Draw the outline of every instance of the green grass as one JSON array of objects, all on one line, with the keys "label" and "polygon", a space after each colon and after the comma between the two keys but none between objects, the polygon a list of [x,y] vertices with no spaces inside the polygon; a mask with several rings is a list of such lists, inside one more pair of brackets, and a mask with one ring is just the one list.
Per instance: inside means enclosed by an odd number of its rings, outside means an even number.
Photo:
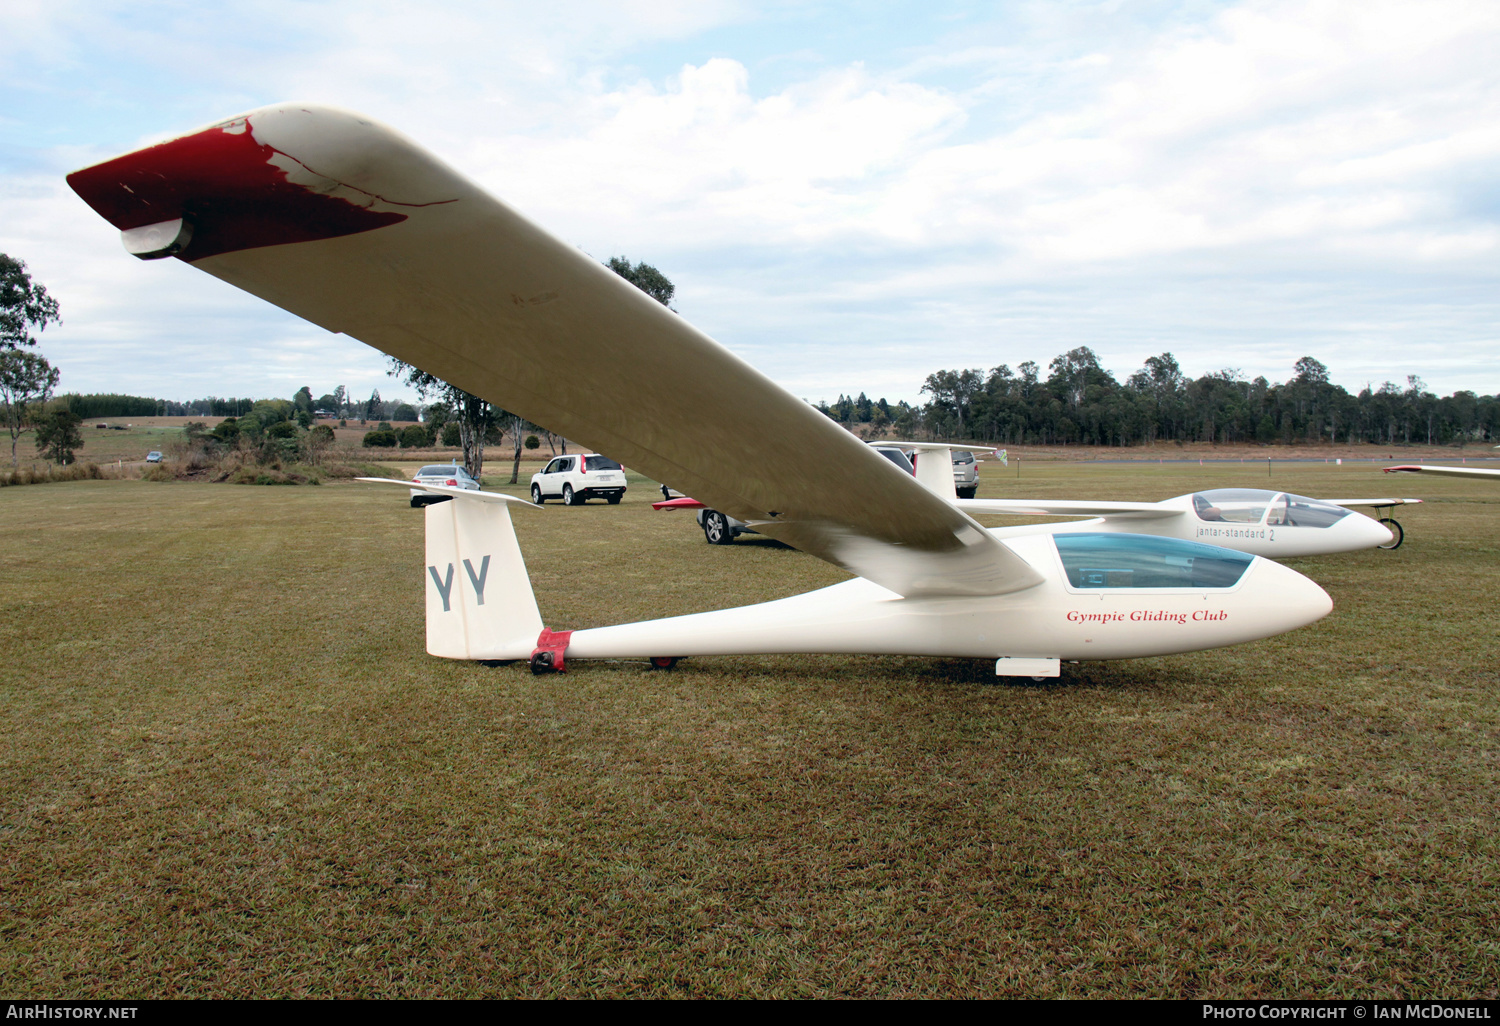
[{"label": "green grass", "polygon": [[[990,664],[944,659],[777,657],[699,659],[660,674],[629,662],[578,663],[563,677],[431,659],[423,653],[421,516],[390,490],[342,483],[299,489],[92,481],[0,490],[0,604],[6,619],[0,674],[0,991],[19,997],[294,996],[1497,996],[1500,916],[1500,707],[1495,606],[1500,574],[1500,489],[1478,482],[1402,479],[1318,464],[1275,468],[1272,485],[1314,495],[1422,494],[1430,503],[1398,515],[1409,531],[1404,548],[1297,561],[1335,597],[1333,616],[1285,637],[1211,653],[1069,667],[1058,684],[995,683]],[[688,513],[652,513],[648,484],[634,481],[626,502],[514,515],[547,624],[567,629],[769,599],[840,580],[837,569],[766,541],[707,547]],[[1264,483],[1266,468],[1057,466],[985,467],[981,494],[1157,499],[1204,486]]]}]

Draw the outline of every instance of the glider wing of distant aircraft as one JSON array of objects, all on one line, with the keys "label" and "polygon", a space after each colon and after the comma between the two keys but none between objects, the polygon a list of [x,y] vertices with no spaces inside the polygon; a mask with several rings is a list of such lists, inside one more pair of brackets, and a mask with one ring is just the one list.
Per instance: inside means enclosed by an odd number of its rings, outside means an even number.
[{"label": "glider wing of distant aircraft", "polygon": [[817,592],[756,606],[573,632],[536,631],[540,618],[504,503],[463,495],[426,508],[428,648],[435,655],[474,659],[531,658],[533,669],[561,669],[565,658],[776,652],[883,652],[998,657],[997,672],[1056,675],[1059,659],[1108,658],[1197,650],[1281,633],[1325,616],[1332,604],[1318,585],[1278,564],[1220,548],[1167,538],[1083,533],[1003,540],[613,272],[532,224],[405,138],[354,114],[316,106],[282,105],[262,109],[74,173],[71,187],[119,230],[127,250],[141,258],[176,257],[328,329],[352,336],[697,497],[769,535],[845,567],[859,578]]},{"label": "glider wing of distant aircraft", "polygon": [[1388,473],[1397,472],[1409,472],[1462,477],[1495,479],[1500,478],[1500,469],[1459,467],[1436,465],[1403,465],[1384,468],[1384,472]]}]

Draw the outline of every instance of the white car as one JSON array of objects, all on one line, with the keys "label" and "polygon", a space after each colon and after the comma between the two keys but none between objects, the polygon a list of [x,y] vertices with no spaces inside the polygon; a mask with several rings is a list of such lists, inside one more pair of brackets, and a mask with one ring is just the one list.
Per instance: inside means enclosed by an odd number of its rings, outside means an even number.
[{"label": "white car", "polygon": [[[420,485],[438,485],[474,491],[481,490],[480,483],[472,477],[464,467],[456,465],[429,465],[421,468],[413,478],[413,483]],[[449,497],[413,488],[410,492],[410,505],[415,508],[438,502],[448,501]]]},{"label": "white car", "polygon": [[627,490],[624,469],[619,463],[605,456],[585,453],[555,457],[544,469],[532,475],[530,488],[532,501],[540,506],[549,498],[560,498],[565,505],[579,505],[591,498],[603,498],[610,504],[618,504]]}]

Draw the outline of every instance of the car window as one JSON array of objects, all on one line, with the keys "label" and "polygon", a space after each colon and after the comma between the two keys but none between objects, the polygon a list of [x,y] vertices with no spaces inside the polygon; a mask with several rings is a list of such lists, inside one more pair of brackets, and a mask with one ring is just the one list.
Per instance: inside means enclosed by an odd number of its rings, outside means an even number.
[{"label": "car window", "polygon": [[423,467],[418,473],[418,476],[451,476],[456,472],[463,473],[462,468],[456,468],[450,465],[431,465]]},{"label": "car window", "polygon": [[889,448],[877,448],[876,451],[909,474],[915,474],[914,466],[901,450]]},{"label": "car window", "polygon": [[585,457],[585,471],[594,471],[617,470],[621,469],[621,465],[615,461],[603,456],[594,455]]},{"label": "car window", "polygon": [[555,473],[560,471],[563,460],[559,459],[554,459],[544,468],[543,473],[546,474]]}]

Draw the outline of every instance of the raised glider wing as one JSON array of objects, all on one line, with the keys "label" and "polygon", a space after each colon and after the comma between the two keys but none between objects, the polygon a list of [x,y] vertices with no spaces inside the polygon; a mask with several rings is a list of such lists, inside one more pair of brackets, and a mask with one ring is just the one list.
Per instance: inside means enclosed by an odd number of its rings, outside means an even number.
[{"label": "raised glider wing", "polygon": [[1430,474],[1477,478],[1488,478],[1493,479],[1500,478],[1500,469],[1457,467],[1438,465],[1403,465],[1383,469],[1385,473],[1399,472],[1417,472]]},{"label": "raised glider wing", "polygon": [[[759,606],[562,634],[533,630],[540,621],[504,502],[467,493],[427,509],[429,652],[457,658],[533,658],[533,667],[560,666],[564,657],[779,652],[869,652],[1000,657],[999,672],[1056,674],[1058,659],[1107,658],[1189,651],[1271,636],[1326,616],[1332,602],[1318,585],[1278,564],[1207,545],[1162,538],[1087,533],[1003,540],[611,271],[549,235],[400,135],[348,111],[291,104],[264,108],[69,175],[70,186],[121,232],[126,250],[145,259],[173,256],[335,332],[343,332],[646,473],[859,576],[832,588]],[[760,430],[747,436],[736,413],[754,417]]]}]

